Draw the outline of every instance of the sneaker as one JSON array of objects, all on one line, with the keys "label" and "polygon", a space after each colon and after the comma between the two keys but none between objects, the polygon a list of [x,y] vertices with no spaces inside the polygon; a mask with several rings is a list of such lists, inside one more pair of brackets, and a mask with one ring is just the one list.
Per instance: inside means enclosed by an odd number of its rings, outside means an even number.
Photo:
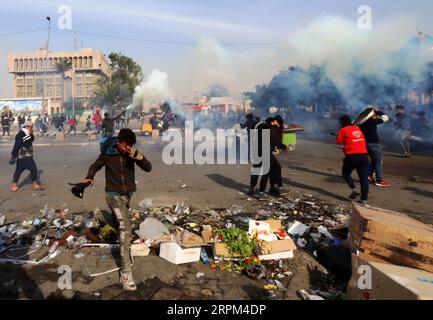
[{"label": "sneaker", "polygon": [[382,180],[381,181],[377,181],[375,184],[376,186],[381,187],[391,187],[391,184]]},{"label": "sneaker", "polygon": [[350,194],[349,198],[350,200],[354,200],[361,194],[356,191],[354,191]]},{"label": "sneaker", "polygon": [[274,197],[280,198],[281,197],[281,193],[280,193],[279,189],[275,188],[270,188],[269,191],[269,195],[273,196]]},{"label": "sneaker", "polygon": [[137,289],[137,287],[133,279],[132,272],[123,272],[122,270],[120,277],[120,282],[123,286],[123,289],[127,291],[136,291]]},{"label": "sneaker", "polygon": [[369,177],[368,175],[368,179],[369,183],[373,184],[377,182],[376,181],[374,177],[375,176],[370,175]]},{"label": "sneaker", "polygon": [[365,200],[359,200],[356,202],[362,206],[366,206],[367,205],[367,201]]},{"label": "sneaker", "polygon": [[269,196],[264,192],[258,192],[258,200],[265,200],[269,199]]},{"label": "sneaker", "polygon": [[257,191],[253,188],[250,188],[248,192],[247,193],[248,196],[254,196],[254,195],[256,192]]}]

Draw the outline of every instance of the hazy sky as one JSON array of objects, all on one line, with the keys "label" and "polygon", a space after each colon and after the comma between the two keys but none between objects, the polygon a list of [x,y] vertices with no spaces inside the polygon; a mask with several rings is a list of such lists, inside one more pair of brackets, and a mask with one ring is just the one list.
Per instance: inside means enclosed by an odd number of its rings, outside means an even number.
[{"label": "hazy sky", "polygon": [[[280,43],[288,41],[294,33],[324,14],[343,18],[356,24],[358,17],[357,8],[365,3],[373,8],[373,25],[391,17],[399,17],[408,34],[414,34],[418,26],[427,33],[433,33],[433,2],[425,0],[305,0],[301,1],[289,0],[127,0],[120,1],[106,0],[81,1],[18,0],[0,0],[0,97],[11,96],[11,78],[6,69],[6,55],[11,52],[21,53],[34,51],[44,46],[47,35],[45,30],[29,33],[10,35],[6,34],[47,27],[46,15],[52,17],[53,27],[57,29],[58,9],[59,5],[69,5],[72,10],[72,28],[78,32],[78,46],[98,48],[107,54],[113,51],[122,52],[140,63],[145,74],[156,68],[168,72],[170,85],[174,94],[190,94],[194,87],[200,90],[212,82],[222,82],[235,92],[252,88],[255,83],[268,81],[272,74],[290,63],[290,54],[284,59],[273,59],[275,51],[281,50],[278,45],[265,43]],[[49,50],[73,50],[72,32],[53,30]],[[186,43],[182,44],[169,44],[106,38],[79,32],[129,38]],[[226,44],[252,44],[262,43],[255,46],[226,46]],[[234,71],[225,78],[220,74]],[[250,56],[252,52],[256,53],[260,58]],[[207,77],[199,76],[202,70]],[[257,72],[251,73],[256,66]]]}]

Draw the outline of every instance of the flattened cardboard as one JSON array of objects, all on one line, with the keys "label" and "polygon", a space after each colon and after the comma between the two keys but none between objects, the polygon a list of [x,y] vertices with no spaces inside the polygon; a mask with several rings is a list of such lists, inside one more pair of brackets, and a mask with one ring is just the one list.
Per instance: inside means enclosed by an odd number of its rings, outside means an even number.
[{"label": "flattened cardboard", "polygon": [[[433,300],[433,274],[422,270],[388,264],[366,261],[352,253],[352,277],[348,285],[347,296],[348,300]],[[358,272],[359,266],[366,266],[371,268],[372,281],[371,289],[367,288],[360,288],[358,282],[361,276]],[[361,283],[364,283],[361,278]]]}]

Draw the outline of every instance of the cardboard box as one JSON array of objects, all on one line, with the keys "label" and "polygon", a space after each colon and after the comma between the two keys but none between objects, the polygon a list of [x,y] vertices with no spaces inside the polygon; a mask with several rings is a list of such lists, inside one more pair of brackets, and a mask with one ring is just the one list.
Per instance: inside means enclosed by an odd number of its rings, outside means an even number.
[{"label": "cardboard box", "polygon": [[[348,285],[347,294],[347,299],[352,300],[433,300],[433,274],[422,270],[388,264],[373,262],[369,262],[362,259],[354,254],[352,254],[352,277]],[[357,272],[360,266],[366,266],[363,268],[371,268],[371,289],[362,287],[366,282],[359,278],[366,276],[365,270],[360,270],[362,275]],[[357,282],[361,281],[361,288]]]},{"label": "cardboard box", "polygon": [[196,262],[200,260],[201,247],[189,248],[184,248],[175,242],[165,242],[160,244],[160,252],[159,256],[164,259],[176,265],[181,264]]},{"label": "cardboard box", "polygon": [[135,257],[140,256],[148,256],[150,252],[150,250],[147,245],[143,243],[144,244],[132,244],[130,248],[130,250],[131,256]]},{"label": "cardboard box", "polygon": [[212,238],[213,234],[212,230],[208,229],[204,229],[206,230],[203,230],[201,234],[203,239],[204,243],[209,244],[213,242],[211,238]]},{"label": "cardboard box", "polygon": [[260,254],[258,255],[258,259],[261,261],[272,260],[291,259],[294,257],[294,252],[292,251],[283,251],[285,252],[281,252],[269,254]]},{"label": "cardboard box", "polygon": [[367,208],[356,205],[354,205],[349,228],[349,242],[352,253],[359,252],[359,256],[367,261],[393,264],[433,272],[433,227],[402,214],[375,208]]},{"label": "cardboard box", "polygon": [[[258,256],[259,260],[275,260],[280,259],[293,258],[294,254],[293,251],[297,249],[296,245],[292,239],[285,240],[265,241],[260,242],[256,251]],[[254,232],[254,229],[263,230],[271,232],[278,232],[281,228],[281,220],[274,220],[258,221],[250,220],[249,231],[250,234]]]},{"label": "cardboard box", "polygon": [[213,244],[212,242],[212,247],[213,255],[215,259],[228,258],[234,258],[230,253],[230,251],[226,244],[218,242],[214,242]]}]

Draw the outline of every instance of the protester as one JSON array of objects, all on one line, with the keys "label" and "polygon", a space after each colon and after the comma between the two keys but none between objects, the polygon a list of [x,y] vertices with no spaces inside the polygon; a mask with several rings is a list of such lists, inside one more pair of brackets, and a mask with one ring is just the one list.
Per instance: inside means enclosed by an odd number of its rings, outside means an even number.
[{"label": "protester", "polygon": [[7,136],[10,136],[10,129],[12,122],[13,124],[14,119],[11,111],[4,111],[1,116],[1,123],[3,131],[3,135],[4,137],[7,133]]},{"label": "protester", "polygon": [[100,114],[100,110],[98,109],[96,109],[94,114],[92,118],[92,122],[93,121],[95,125],[96,132],[98,135],[101,131],[102,122],[102,118]]},{"label": "protester", "polygon": [[76,130],[77,122],[75,118],[75,116],[71,116],[68,123],[69,125],[69,131],[66,133],[68,134],[73,131],[75,136],[76,134]]},{"label": "protester", "polygon": [[86,119],[85,130],[82,132],[88,132],[92,131],[91,124],[92,126],[91,116],[89,115]]},{"label": "protester", "polygon": [[128,217],[129,206],[133,193],[137,190],[135,180],[135,164],[143,170],[147,172],[151,172],[151,164],[134,146],[136,143],[136,137],[133,131],[129,129],[121,129],[117,137],[108,137],[103,139],[101,143],[101,154],[93,165],[89,168],[88,173],[83,183],[87,183],[94,184],[94,178],[97,172],[105,166],[106,187],[105,187],[107,203],[117,221],[120,233],[119,238],[121,261],[121,276],[120,280],[125,290],[136,290],[136,285],[133,279],[131,266],[132,264],[129,250],[132,237],[131,223]]},{"label": "protester", "polygon": [[[285,150],[289,147],[282,143],[281,126],[280,121],[283,119],[277,118],[268,118],[267,120],[256,125],[256,129],[258,130],[258,135],[257,142],[253,143],[253,147],[258,147],[258,154],[260,158],[264,152],[268,152],[269,154],[270,165],[268,173],[262,175],[260,183],[258,198],[266,198],[265,194],[268,181],[270,182],[269,195],[276,197],[281,197],[279,186],[280,182],[282,187],[281,166],[273,153],[274,150],[279,149]],[[251,196],[255,194],[259,176],[257,175],[251,175],[250,182],[250,189],[247,194]],[[266,142],[263,138],[263,130],[269,130],[270,136],[270,140]],[[252,165],[256,169],[262,167],[263,163],[257,163]]]},{"label": "protester", "polygon": [[32,144],[34,140],[33,129],[33,124],[27,120],[23,125],[23,127],[18,133],[15,138],[15,143],[12,151],[12,155],[11,159],[9,163],[12,165],[16,163],[16,169],[13,178],[13,182],[11,186],[11,191],[16,192],[20,190],[18,186],[18,182],[21,175],[25,170],[29,170],[33,186],[33,190],[38,191],[45,190],[38,181],[38,176],[37,167],[33,157],[33,146]]},{"label": "protester", "polygon": [[113,137],[115,129],[114,130],[115,122],[121,118],[125,112],[126,111],[122,111],[114,117],[110,117],[109,114],[110,113],[104,113],[104,118],[102,122],[101,128],[103,131],[103,137]]},{"label": "protester", "polygon": [[157,113],[155,112],[152,117],[149,118],[149,123],[152,127],[152,130],[154,130],[158,129],[158,125],[159,119],[158,121]]},{"label": "protester", "polygon": [[368,201],[369,186],[368,177],[370,166],[365,138],[360,128],[353,125],[351,119],[347,114],[339,118],[341,128],[337,137],[337,144],[343,144],[344,146],[343,153],[344,151],[345,157],[342,172],[342,176],[352,190],[352,194],[348,197],[352,200],[357,198],[359,194],[356,190],[355,184],[350,174],[356,169],[360,181],[361,189],[361,196],[359,203],[364,204]]},{"label": "protester", "polygon": [[26,120],[25,121],[25,116],[22,114],[21,113],[18,117],[18,123],[19,129],[20,131],[22,127]]},{"label": "protester", "polygon": [[354,123],[354,124],[359,126],[365,138],[367,146],[368,153],[370,158],[370,173],[368,177],[369,182],[379,187],[391,187],[391,184],[383,180],[383,147],[380,142],[377,126],[385,123],[389,121],[389,117],[382,112],[378,109],[369,108],[366,112],[371,111],[364,119],[359,119],[359,121]]},{"label": "protester", "polygon": [[245,123],[241,124],[241,128],[247,130],[248,148],[248,156],[250,159],[251,145],[251,132],[260,121],[255,117],[254,117],[253,113],[249,113],[245,115],[246,121]]},{"label": "protester", "polygon": [[395,117],[394,128],[398,131],[398,135],[399,143],[402,149],[402,154],[406,157],[410,157],[411,153],[411,147],[412,129],[409,117],[407,115],[404,106],[398,105],[395,109],[396,115],[395,113]]}]

